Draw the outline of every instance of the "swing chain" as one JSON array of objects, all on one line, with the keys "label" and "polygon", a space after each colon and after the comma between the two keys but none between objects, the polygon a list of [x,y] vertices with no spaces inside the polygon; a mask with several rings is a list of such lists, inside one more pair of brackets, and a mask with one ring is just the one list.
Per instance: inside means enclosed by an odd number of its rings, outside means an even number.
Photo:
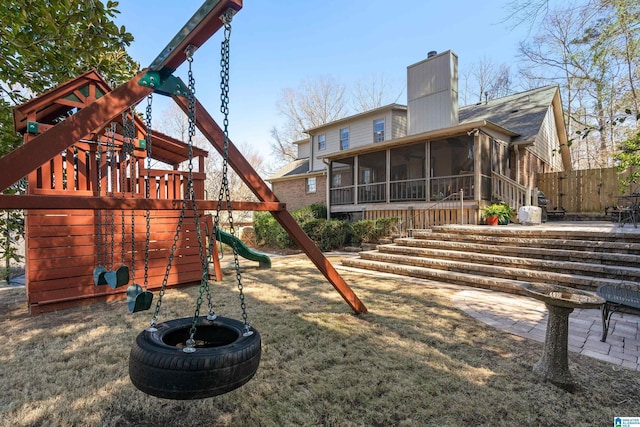
[{"label": "swing chain", "polygon": [[[118,169],[120,176],[120,191],[122,194],[122,199],[125,200],[125,169],[126,165],[125,158],[125,151],[127,148],[127,144],[129,129],[127,112],[126,111],[122,113],[123,138],[123,143],[118,156]],[[121,262],[123,266],[125,263],[125,213],[124,209],[121,209],[121,229],[122,233],[121,246]]]},{"label": "swing chain", "polygon": [[206,291],[208,302],[209,314],[207,318],[212,321],[217,317],[214,313],[208,283],[208,267],[202,238],[194,185],[193,182],[193,138],[196,132],[196,112],[195,81],[192,70],[193,54],[194,50],[191,46],[187,48],[186,54],[189,67],[188,74],[188,86],[189,90],[188,105],[188,157],[189,161],[188,166],[188,179],[187,188],[193,209],[199,253],[200,261],[202,269],[201,284],[192,323],[189,334],[189,338],[186,342],[187,347],[182,350],[188,353],[195,351],[195,340],[196,326],[203,300],[203,295]]},{"label": "swing chain", "polygon": [[[116,185],[115,176],[115,140],[116,124],[113,122],[111,122],[110,137],[108,142],[109,160],[109,167],[111,175],[111,190],[112,196],[115,196],[115,183]],[[114,269],[115,243],[115,212],[111,210],[110,220],[111,232],[107,230],[105,231],[111,235],[111,268]]]},{"label": "swing chain", "polygon": [[[101,265],[102,249],[102,210],[98,208],[97,213],[97,242],[98,240],[97,249],[97,265]],[[101,141],[101,137],[98,133],[97,138],[97,158],[95,163],[97,163],[97,194],[100,198],[101,194],[101,170],[102,154]],[[106,251],[105,249],[104,257],[106,258]],[[106,259],[104,259],[105,263],[106,265]]]},{"label": "swing chain", "polygon": [[[235,11],[229,10],[221,16],[224,27],[224,39],[221,44],[221,69],[220,73],[221,81],[220,85],[221,93],[220,97],[221,103],[220,111],[223,115],[223,130],[224,136],[223,153],[222,182],[219,194],[217,208],[214,223],[214,229],[216,233],[219,228],[220,218],[220,213],[222,206],[223,196],[226,202],[229,226],[232,237],[235,237],[235,228],[233,219],[229,185],[228,177],[229,137],[229,103],[230,49],[231,21]],[[245,330],[244,335],[247,336],[253,334],[247,320],[246,306],[239,261],[238,251],[236,240],[232,238],[232,246],[234,258],[234,266],[237,285]]]},{"label": "swing chain", "polygon": [[[145,136],[147,152],[147,176],[145,190],[145,197],[148,201],[150,197],[151,175],[151,161],[152,143],[151,139],[152,111],[152,105],[153,95],[152,93],[147,96],[147,103],[145,120],[146,134]],[[150,233],[150,211],[148,208],[145,213],[146,221],[145,255],[144,262],[144,289],[147,290],[149,273],[149,261]]]}]

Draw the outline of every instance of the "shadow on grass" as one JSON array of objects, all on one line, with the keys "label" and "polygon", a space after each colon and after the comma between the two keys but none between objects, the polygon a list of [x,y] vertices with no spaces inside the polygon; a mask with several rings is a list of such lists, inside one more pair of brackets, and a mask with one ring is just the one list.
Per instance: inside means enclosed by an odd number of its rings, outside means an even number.
[{"label": "shadow on grass", "polygon": [[[0,324],[6,344],[0,348],[0,380],[5,388],[0,399],[0,417],[11,425],[92,425],[125,426],[192,425],[253,426],[326,426],[455,425],[609,425],[614,415],[640,414],[640,407],[635,398],[640,390],[636,374],[618,370],[604,363],[573,355],[569,361],[581,389],[572,395],[537,380],[530,368],[542,352],[542,345],[491,329],[454,308],[450,302],[451,291],[395,278],[348,272],[342,274],[369,309],[369,314],[354,315],[344,301],[308,260],[294,258],[276,262],[272,270],[242,269],[249,322],[261,332],[263,343],[262,361],[256,377],[240,389],[218,397],[197,401],[179,402],[154,398],[137,391],[128,380],[128,353],[136,335],[149,323],[151,312],[128,314],[125,303],[108,303],[27,317],[25,300],[17,294],[0,294]],[[241,318],[234,274],[226,274],[223,282],[210,284],[215,308],[219,315]],[[160,320],[192,316],[198,287],[168,290]]]}]

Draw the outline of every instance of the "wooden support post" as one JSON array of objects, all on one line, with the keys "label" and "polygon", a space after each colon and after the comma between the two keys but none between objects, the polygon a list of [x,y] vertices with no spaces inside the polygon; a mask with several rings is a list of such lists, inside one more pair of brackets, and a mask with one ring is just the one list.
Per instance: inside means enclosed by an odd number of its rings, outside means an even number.
[{"label": "wooden support post", "polygon": [[215,232],[213,224],[213,219],[211,215],[206,215],[205,221],[208,228],[208,239],[213,239],[213,243],[210,243],[212,248],[211,256],[214,267],[215,280],[220,283],[223,279],[218,251],[217,246],[217,242],[216,237],[214,234]]},{"label": "wooden support post", "polygon": [[[335,269],[315,244],[306,234],[287,210],[271,211],[275,218],[289,234],[295,242],[307,255],[314,264],[355,312],[356,314],[368,312],[366,307]],[[228,149],[228,163],[243,181],[262,202],[275,202],[279,200],[237,148],[229,140]],[[202,105],[196,99],[196,124],[198,128],[211,144],[220,154],[224,154],[224,133]],[[183,111],[188,115],[188,100],[174,95],[173,98]]]}]

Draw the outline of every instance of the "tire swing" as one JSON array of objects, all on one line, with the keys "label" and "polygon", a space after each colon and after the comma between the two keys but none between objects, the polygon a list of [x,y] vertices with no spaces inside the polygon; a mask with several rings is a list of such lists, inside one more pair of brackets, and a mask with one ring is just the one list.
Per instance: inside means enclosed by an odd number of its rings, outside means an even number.
[{"label": "tire swing", "polygon": [[[192,139],[195,134],[195,88],[191,68],[193,49],[188,47],[186,53],[189,69],[189,173],[177,227],[162,285],[150,327],[140,333],[137,337],[130,353],[129,364],[129,375],[133,385],[143,392],[161,398],[182,400],[207,398],[226,393],[240,387],[251,379],[257,371],[261,355],[261,340],[259,332],[248,324],[237,251],[234,244],[235,275],[239,291],[243,321],[217,316],[213,310],[208,282],[208,265],[199,222],[193,181],[192,162],[193,154]],[[157,319],[185,213],[187,198],[192,202],[202,270],[201,283],[194,316],[157,323]],[[214,224],[218,225],[224,194],[226,199],[231,231],[234,232],[227,175],[228,147],[228,58],[231,14],[222,16],[225,30],[225,37],[222,43],[222,103],[221,110],[224,115],[224,136],[223,175]],[[199,314],[205,292],[208,302],[209,313],[206,317]]]}]

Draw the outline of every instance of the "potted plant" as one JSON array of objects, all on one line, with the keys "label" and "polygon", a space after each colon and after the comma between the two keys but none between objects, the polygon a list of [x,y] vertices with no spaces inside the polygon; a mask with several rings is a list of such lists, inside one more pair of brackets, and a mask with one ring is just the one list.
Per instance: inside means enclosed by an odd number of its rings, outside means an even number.
[{"label": "potted plant", "polygon": [[487,225],[496,225],[498,224],[505,225],[509,223],[509,219],[516,213],[508,204],[504,202],[499,203],[494,203],[488,206],[484,209],[483,216]]}]

